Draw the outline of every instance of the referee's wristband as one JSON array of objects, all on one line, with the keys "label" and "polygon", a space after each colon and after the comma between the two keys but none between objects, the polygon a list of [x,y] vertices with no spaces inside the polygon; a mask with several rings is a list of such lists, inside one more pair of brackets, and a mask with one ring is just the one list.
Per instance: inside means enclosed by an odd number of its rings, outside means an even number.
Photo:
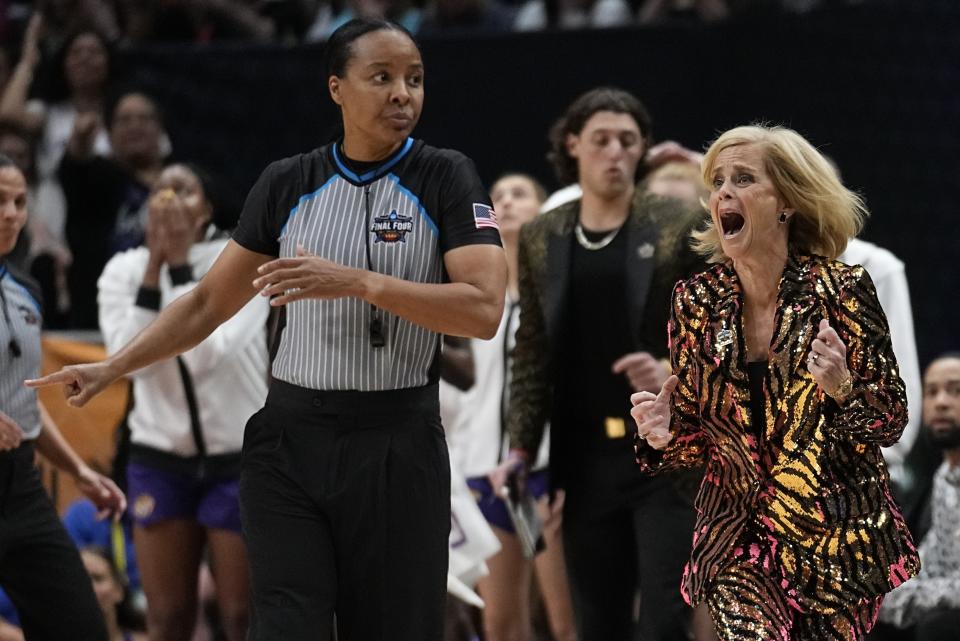
[{"label": "referee's wristband", "polygon": [[192,267],[188,264],[182,264],[184,265],[173,266],[169,266],[168,270],[172,284],[176,286],[182,285],[194,281]]}]

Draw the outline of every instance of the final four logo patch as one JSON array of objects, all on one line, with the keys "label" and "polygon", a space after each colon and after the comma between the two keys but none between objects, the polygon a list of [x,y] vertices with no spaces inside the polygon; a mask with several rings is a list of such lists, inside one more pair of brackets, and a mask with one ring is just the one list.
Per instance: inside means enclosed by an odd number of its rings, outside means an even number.
[{"label": "final four logo patch", "polygon": [[376,242],[385,242],[390,243],[405,242],[405,236],[413,230],[413,226],[412,217],[400,214],[394,209],[389,214],[375,217],[372,225],[370,231],[376,235]]}]

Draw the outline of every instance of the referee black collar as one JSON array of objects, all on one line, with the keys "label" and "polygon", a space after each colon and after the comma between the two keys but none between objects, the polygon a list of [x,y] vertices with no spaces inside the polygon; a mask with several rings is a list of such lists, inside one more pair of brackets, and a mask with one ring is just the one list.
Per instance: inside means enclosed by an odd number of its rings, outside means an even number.
[{"label": "referee black collar", "polygon": [[342,138],[330,146],[332,158],[338,173],[351,182],[358,184],[363,184],[371,182],[381,177],[387,173],[409,153],[415,142],[412,137],[408,137],[397,151],[377,166],[359,175],[350,169],[346,164],[339,148],[342,150]]}]

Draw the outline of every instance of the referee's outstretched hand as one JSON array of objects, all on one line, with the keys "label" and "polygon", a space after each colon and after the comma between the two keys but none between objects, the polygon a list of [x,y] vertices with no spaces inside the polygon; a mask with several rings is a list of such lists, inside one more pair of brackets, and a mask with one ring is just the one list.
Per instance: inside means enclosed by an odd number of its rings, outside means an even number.
[{"label": "referee's outstretched hand", "polygon": [[80,407],[84,405],[94,396],[104,389],[117,378],[109,369],[106,362],[67,366],[56,372],[37,379],[29,379],[24,382],[27,387],[36,388],[57,385],[63,385],[64,396],[68,404],[75,407]]},{"label": "referee's outstretched hand", "polygon": [[364,277],[369,272],[345,266],[309,253],[301,246],[297,246],[296,256],[291,258],[279,258],[264,264],[258,270],[260,276],[253,281],[253,286],[264,296],[271,297],[271,306],[279,306],[307,298],[338,298],[351,296],[362,297]]}]

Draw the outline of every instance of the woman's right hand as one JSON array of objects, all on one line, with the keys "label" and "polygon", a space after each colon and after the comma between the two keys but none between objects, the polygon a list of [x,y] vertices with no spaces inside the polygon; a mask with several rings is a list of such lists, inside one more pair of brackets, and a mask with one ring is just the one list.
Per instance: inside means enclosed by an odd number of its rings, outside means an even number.
[{"label": "woman's right hand", "polygon": [[673,436],[670,430],[671,418],[670,398],[679,383],[677,375],[671,375],[663,384],[660,391],[657,395],[647,391],[642,391],[631,395],[631,402],[633,406],[630,413],[637,425],[639,438],[644,440],[654,449],[661,450],[667,447]]},{"label": "woman's right hand", "polygon": [[66,366],[59,371],[37,379],[29,379],[24,382],[27,387],[36,388],[58,385],[62,384],[65,398],[68,404],[75,407],[82,407],[94,396],[103,390],[117,378],[111,371],[107,361],[104,362]]}]

